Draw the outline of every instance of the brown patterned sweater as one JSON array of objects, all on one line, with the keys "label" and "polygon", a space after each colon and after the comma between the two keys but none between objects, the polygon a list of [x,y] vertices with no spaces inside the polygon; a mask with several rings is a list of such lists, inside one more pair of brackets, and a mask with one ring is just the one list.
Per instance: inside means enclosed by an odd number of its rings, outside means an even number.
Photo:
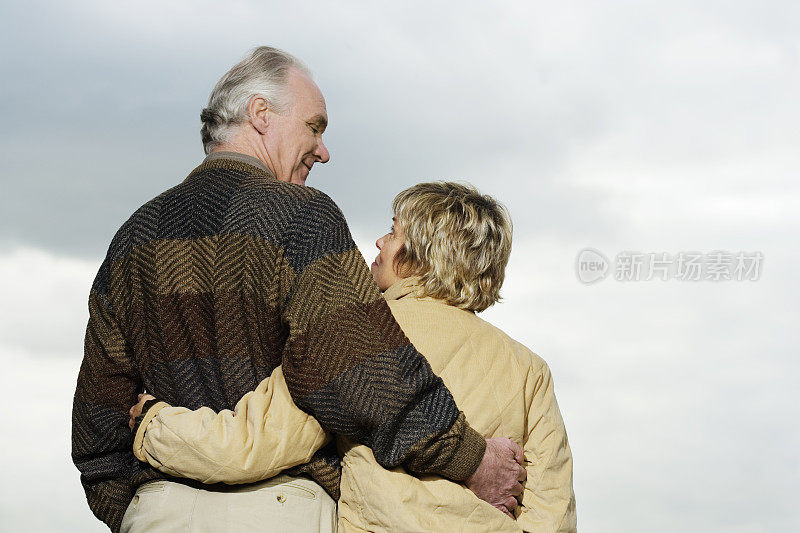
[{"label": "brown patterned sweater", "polygon": [[[91,289],[84,356],[74,397],[72,451],[91,510],[115,532],[138,484],[165,476],[133,457],[127,411],[143,389],[172,405],[229,409],[281,364],[295,404],[314,415],[325,429],[371,446],[378,461],[386,467],[401,465],[417,473],[436,473],[461,481],[470,476],[482,461],[485,439],[466,424],[447,388],[400,330],[352,239],[342,213],[327,195],[314,189],[278,181],[265,170],[240,158],[209,158],[178,185],[142,206],[116,233]],[[340,463],[332,445],[292,472],[309,474],[336,497]]]}]

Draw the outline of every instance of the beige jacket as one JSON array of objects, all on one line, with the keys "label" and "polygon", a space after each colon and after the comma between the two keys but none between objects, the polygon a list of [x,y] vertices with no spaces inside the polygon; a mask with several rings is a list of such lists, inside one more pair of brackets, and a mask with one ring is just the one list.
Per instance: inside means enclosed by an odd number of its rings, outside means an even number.
[{"label": "beige jacket", "polygon": [[[502,531],[570,532],[576,530],[575,500],[572,485],[572,458],[548,367],[541,358],[471,312],[461,310],[434,299],[419,296],[414,278],[395,283],[385,294],[393,314],[416,348],[427,357],[433,369],[444,381],[472,427],[488,437],[510,437],[524,447],[528,475],[521,504],[513,521],[462,485],[436,476],[413,477],[400,468],[387,470],[378,465],[369,448],[340,437],[337,442],[344,459],[339,510],[339,532]],[[264,478],[307,460],[327,439],[315,420],[294,406],[279,369],[238,403],[234,411],[189,410],[160,404],[149,411],[136,436],[133,449],[138,458],[167,473],[211,482],[242,483]]]}]

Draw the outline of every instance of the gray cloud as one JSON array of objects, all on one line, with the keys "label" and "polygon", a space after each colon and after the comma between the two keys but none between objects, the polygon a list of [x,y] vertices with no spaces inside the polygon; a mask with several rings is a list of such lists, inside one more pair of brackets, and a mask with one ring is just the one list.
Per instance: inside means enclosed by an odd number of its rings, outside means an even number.
[{"label": "gray cloud", "polygon": [[[2,65],[3,78],[11,81],[5,96],[8,125],[0,139],[8,155],[0,165],[8,190],[1,203],[3,240],[35,243],[62,252],[82,255],[99,253],[121,221],[140,204],[183,177],[201,157],[197,132],[198,114],[215,79],[252,44],[264,42],[259,20],[269,20],[268,14],[255,9],[239,35],[178,22],[172,34],[155,32],[135,19],[125,24],[118,13],[94,13],[98,6],[75,8],[52,4],[45,14],[25,11],[16,15],[32,25],[16,25],[4,38],[6,47],[31,48],[31,55],[15,56]],[[564,194],[545,195],[570,146],[601,133],[603,106],[594,100],[590,86],[566,101],[556,86],[544,82],[532,54],[503,40],[471,37],[477,28],[474,13],[462,12],[453,17],[448,31],[437,32],[437,18],[421,28],[386,16],[382,26],[353,10],[344,39],[336,27],[317,28],[311,37],[298,38],[292,25],[275,29],[270,40],[302,56],[314,69],[328,99],[332,124],[327,137],[334,159],[329,168],[315,170],[312,182],[333,194],[354,224],[371,224],[384,213],[391,198],[400,189],[422,179],[459,178],[490,186],[511,199],[519,180],[542,184],[538,195],[545,207]],[[85,32],[61,21],[69,18],[85,19]],[[203,42],[198,49],[179,44],[186,40]],[[587,196],[582,208],[591,210],[591,196]],[[503,29],[495,14],[495,34]]]}]

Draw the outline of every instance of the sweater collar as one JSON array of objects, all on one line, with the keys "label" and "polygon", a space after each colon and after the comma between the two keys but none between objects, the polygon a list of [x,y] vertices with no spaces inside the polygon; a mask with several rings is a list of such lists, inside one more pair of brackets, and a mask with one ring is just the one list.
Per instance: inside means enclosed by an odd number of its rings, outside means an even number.
[{"label": "sweater collar", "polygon": [[205,164],[210,162],[223,160],[236,161],[256,168],[264,172],[270,177],[274,178],[274,175],[265,163],[253,156],[237,152],[229,151],[217,151],[207,155],[203,162]]},{"label": "sweater collar", "polygon": [[[276,180],[273,174],[265,164],[256,158],[245,154],[229,151],[221,151],[219,152],[213,152],[206,157],[200,165],[190,172],[184,182],[190,182],[205,176],[205,171],[218,169],[234,171],[238,173],[228,178],[239,179],[234,176],[242,177],[242,173],[246,176],[259,179]],[[222,179],[224,175],[217,175],[218,179]]]}]

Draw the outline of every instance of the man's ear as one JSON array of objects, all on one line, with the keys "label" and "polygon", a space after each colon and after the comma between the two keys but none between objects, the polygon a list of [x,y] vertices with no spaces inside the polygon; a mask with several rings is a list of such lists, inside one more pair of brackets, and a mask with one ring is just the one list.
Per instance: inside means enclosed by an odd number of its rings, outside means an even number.
[{"label": "man's ear", "polygon": [[269,125],[270,115],[271,111],[265,99],[261,96],[255,95],[257,96],[252,97],[248,106],[248,113],[249,119],[254,128],[261,134],[265,134]]}]

